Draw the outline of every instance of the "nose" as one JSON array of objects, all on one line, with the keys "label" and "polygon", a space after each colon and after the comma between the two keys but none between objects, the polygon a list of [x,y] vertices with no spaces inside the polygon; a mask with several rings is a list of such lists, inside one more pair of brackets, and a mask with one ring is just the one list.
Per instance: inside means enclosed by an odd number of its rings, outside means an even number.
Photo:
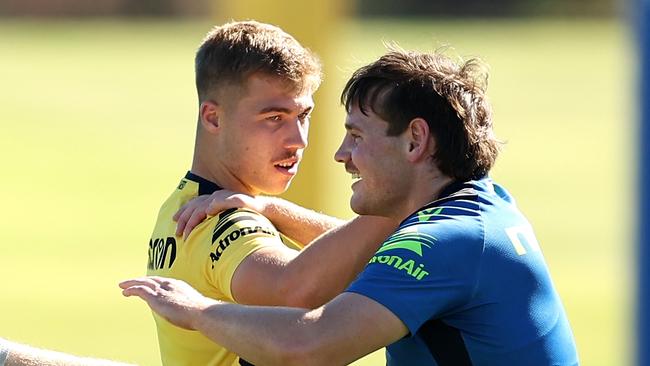
[{"label": "nose", "polygon": [[347,142],[348,138],[346,133],[346,135],[341,142],[341,144],[336,152],[335,151],[334,157],[335,161],[339,162],[344,164],[350,160],[350,152],[349,145]]},{"label": "nose", "polygon": [[285,147],[289,148],[298,149],[305,149],[308,143],[308,139],[309,121],[302,121],[297,117],[296,120],[290,123],[290,130],[287,138],[285,143]]}]

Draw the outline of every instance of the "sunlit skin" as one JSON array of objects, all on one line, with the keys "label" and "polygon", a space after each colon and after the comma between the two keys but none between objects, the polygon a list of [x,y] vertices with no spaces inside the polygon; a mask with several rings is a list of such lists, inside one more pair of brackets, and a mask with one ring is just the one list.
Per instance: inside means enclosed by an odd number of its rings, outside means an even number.
[{"label": "sunlit skin", "polygon": [[[201,332],[211,339],[256,364],[283,365],[326,364],[347,364],[379,348],[397,341],[409,333],[406,325],[386,307],[365,296],[352,292],[345,292],[319,308],[263,307],[243,307],[206,298],[181,281],[156,277],[150,277],[124,281],[120,285],[125,296],[138,296],[145,300],[152,309],[176,325]],[[346,134],[335,156],[355,178],[351,203],[353,210],[362,214],[371,213],[401,220],[420,207],[438,196],[442,188],[451,182],[451,178],[441,174],[431,159],[436,146],[426,121],[421,118],[414,118],[402,134],[387,137],[388,123],[372,112],[365,115],[356,107],[352,107],[346,120]]]},{"label": "sunlit skin", "polygon": [[[415,189],[415,185],[425,177],[431,180],[431,188],[440,175],[430,160],[434,144],[424,120],[416,118],[404,132],[396,136],[387,136],[388,123],[370,110],[366,110],[366,115],[355,105],[350,110],[345,122],[346,134],[335,156],[336,161],[344,164],[346,171],[352,174],[353,182],[351,187],[353,192],[350,202],[351,207],[356,214],[375,215],[402,219],[419,207],[422,203],[432,199],[433,195],[428,190],[429,197],[420,197],[422,189]],[[420,169],[412,169],[411,165],[416,162],[420,163]]]},{"label": "sunlit skin", "polygon": [[314,106],[311,90],[296,91],[289,87],[285,81],[267,75],[253,74],[242,88],[225,87],[215,96],[215,100],[209,100],[201,103],[195,156],[191,172],[215,182],[224,188],[252,195],[264,194],[278,194],[284,192],[297,172],[304,149],[307,145],[310,114]]},{"label": "sunlit skin", "polygon": [[[229,192],[255,199],[260,194],[274,195],[285,191],[296,174],[307,140],[310,114],[313,108],[312,90],[296,88],[287,78],[278,78],[258,73],[249,77],[244,85],[239,87],[227,83],[205,97],[200,107],[198,133],[192,172],[217,184]],[[280,232],[309,246],[302,254],[283,245],[279,238],[264,238],[263,246],[249,254],[238,265],[231,278],[230,287],[233,298],[239,303],[267,305],[288,305],[306,307],[321,305],[342,291],[367,262],[379,243],[395,228],[396,224],[383,218],[359,217],[347,223],[291,204],[280,199],[272,200],[266,198],[267,205],[257,205],[258,212],[270,219]],[[178,213],[174,217],[180,221],[191,221],[190,229],[177,227],[177,233],[190,241],[189,230],[207,217],[204,207],[201,215]],[[352,239],[355,245],[351,250],[346,248]],[[340,253],[345,249],[346,257],[341,260]],[[372,225],[375,230],[367,231],[367,225]]]}]

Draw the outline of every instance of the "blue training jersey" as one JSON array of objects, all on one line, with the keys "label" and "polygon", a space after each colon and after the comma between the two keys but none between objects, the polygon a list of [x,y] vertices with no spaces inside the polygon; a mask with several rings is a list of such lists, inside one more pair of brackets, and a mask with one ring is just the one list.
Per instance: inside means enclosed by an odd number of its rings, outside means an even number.
[{"label": "blue training jersey", "polygon": [[571,329],[530,224],[516,207],[514,201],[505,189],[487,179],[453,184],[446,188],[437,200],[420,209],[403,221],[396,231],[382,244],[365,269],[346,291],[357,293],[377,301],[396,315],[408,328],[411,334],[387,347],[386,356],[388,366],[436,365],[440,366],[485,365],[578,365],[578,357]]}]

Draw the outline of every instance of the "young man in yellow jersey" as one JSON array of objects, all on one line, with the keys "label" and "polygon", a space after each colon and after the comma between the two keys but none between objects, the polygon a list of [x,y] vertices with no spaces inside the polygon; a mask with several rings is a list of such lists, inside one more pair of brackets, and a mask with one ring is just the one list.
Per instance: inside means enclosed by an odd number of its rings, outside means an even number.
[{"label": "young man in yellow jersey", "polygon": [[[243,304],[315,307],[326,302],[345,289],[397,223],[377,217],[359,217],[347,223],[300,207],[280,199],[267,199],[259,212],[243,209],[230,210],[204,221],[186,237],[176,232],[175,213],[192,198],[224,189],[253,196],[260,194],[277,194],[286,190],[297,171],[307,140],[310,113],[314,106],[312,98],[321,81],[320,66],[316,57],[289,35],[277,27],[252,21],[229,23],[215,28],[207,34],[196,55],[195,64],[199,108],[194,156],[191,168],[162,206],[149,244],[148,274],[182,279],[210,298]],[[163,365],[247,365],[246,361],[197,332],[183,330],[156,316]],[[0,366],[46,365],[67,366],[122,366],[108,361],[80,358],[8,342],[0,342]],[[277,228],[270,224],[276,214],[284,217],[288,213],[293,218]],[[297,249],[306,246],[299,256]]]},{"label": "young man in yellow jersey", "polygon": [[[261,194],[275,195],[284,192],[297,172],[307,141],[310,114],[314,106],[312,96],[320,84],[321,70],[317,58],[292,37],[277,27],[252,21],[229,23],[215,28],[207,34],[196,54],[195,66],[199,108],[194,156],[191,168],[162,206],[149,245],[148,274],[183,279],[209,298],[243,304],[296,306],[310,308],[321,305],[343,291],[370,258],[374,250],[398,223],[375,217],[361,217],[347,223],[291,204],[280,199],[270,200],[261,212],[244,209],[228,210],[201,223],[187,236],[177,234],[174,214],[191,199],[223,189],[255,196]],[[198,332],[190,332],[174,326],[160,317],[155,316],[163,365],[235,365],[248,363]],[[293,219],[276,228],[272,223],[273,215],[291,211]],[[299,256],[296,250],[311,242]],[[347,245],[354,239],[356,245]]]}]

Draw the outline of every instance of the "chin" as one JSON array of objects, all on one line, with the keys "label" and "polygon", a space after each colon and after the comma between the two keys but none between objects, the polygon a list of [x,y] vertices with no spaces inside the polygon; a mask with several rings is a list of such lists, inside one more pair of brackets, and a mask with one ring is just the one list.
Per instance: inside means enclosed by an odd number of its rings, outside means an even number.
[{"label": "chin", "polygon": [[[394,211],[396,207],[395,204],[390,201],[386,200],[382,197],[374,195],[371,197],[366,196],[366,197],[354,192],[350,200],[350,206],[353,211],[354,212],[359,215],[367,215],[389,217]],[[367,198],[375,198],[373,199],[369,199]]]},{"label": "chin", "polygon": [[359,215],[371,215],[373,214],[367,211],[369,211],[367,205],[361,200],[359,198],[355,199],[354,194],[350,200],[350,206],[353,212],[354,212]]},{"label": "chin", "polygon": [[286,192],[290,185],[290,182],[286,184],[281,184],[274,186],[265,187],[259,190],[264,194],[269,195],[279,195],[285,192]]}]

